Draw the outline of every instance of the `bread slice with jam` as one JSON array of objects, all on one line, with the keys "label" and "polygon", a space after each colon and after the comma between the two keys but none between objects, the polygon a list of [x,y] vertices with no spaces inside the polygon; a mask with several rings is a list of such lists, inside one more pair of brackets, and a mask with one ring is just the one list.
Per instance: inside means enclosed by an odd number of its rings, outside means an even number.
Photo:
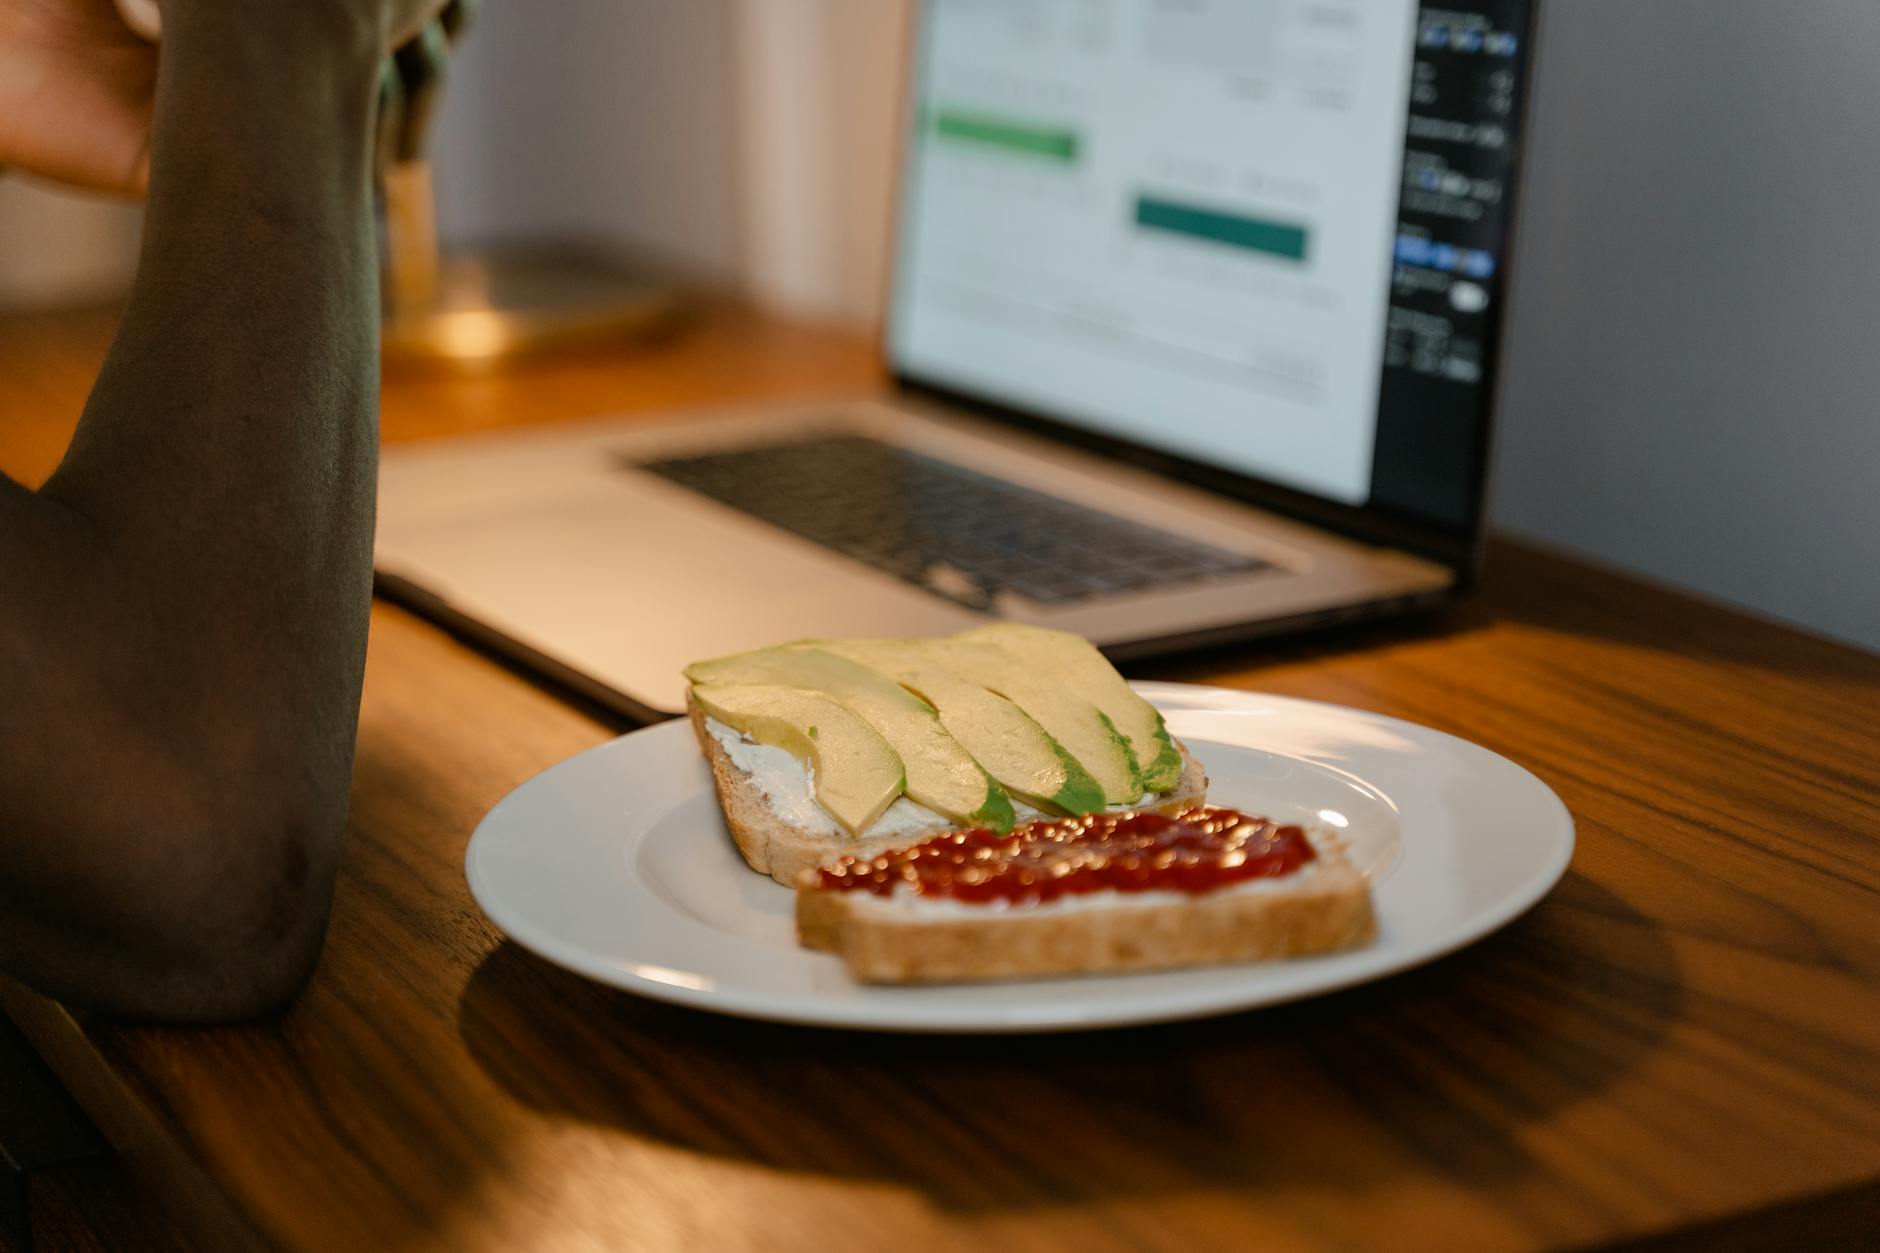
[{"label": "bread slice with jam", "polygon": [[1301,956],[1357,947],[1376,937],[1376,922],[1366,882],[1333,837],[1210,807],[1175,807],[1173,815],[1105,816],[1026,823],[1003,837],[990,832],[942,833],[897,850],[851,856],[798,873],[796,918],[801,943],[841,956],[853,978],[867,983],[924,984],[1128,972]]}]

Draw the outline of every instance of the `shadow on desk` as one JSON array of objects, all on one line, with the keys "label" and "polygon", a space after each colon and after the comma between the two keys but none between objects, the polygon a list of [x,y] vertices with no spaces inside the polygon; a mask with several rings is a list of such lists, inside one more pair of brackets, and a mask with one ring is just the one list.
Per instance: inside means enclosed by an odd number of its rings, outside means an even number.
[{"label": "shadow on desk", "polygon": [[1558,643],[1551,651],[1569,663],[1597,670],[1612,650],[1684,657],[1726,677],[1761,673],[1855,684],[1871,695],[1880,693],[1880,657],[1654,583],[1525,544],[1502,541],[1494,545],[1481,587],[1453,604],[1424,615],[1287,634],[1125,667],[1133,677],[1207,683],[1239,671],[1256,687],[1262,670],[1334,661],[1353,654],[1424,646],[1503,628]]},{"label": "shadow on desk", "polygon": [[470,1053],[493,1081],[526,1105],[687,1149],[784,1171],[897,1183],[953,1210],[977,1210],[1207,1186],[1361,1193],[1412,1166],[1492,1188],[1530,1174],[1530,1150],[1505,1129],[1528,1127],[1616,1082],[1653,1048],[1679,1011],[1683,990],[1672,951],[1639,912],[1584,877],[1570,874],[1550,900],[1503,933],[1431,967],[1317,1000],[1202,1022],[1083,1034],[987,1037],[886,1036],[752,1023],[671,1007],[591,984],[504,942],[477,969],[461,1002],[460,1029]]},{"label": "shadow on desk", "polygon": [[1808,634],[1804,630],[1682,592],[1643,576],[1634,576],[1541,547],[1503,540],[1493,546],[1481,594],[1457,613],[1555,633],[1561,636],[1714,663],[1732,671],[1759,671],[1793,677],[1859,682],[1880,690],[1880,657]]}]

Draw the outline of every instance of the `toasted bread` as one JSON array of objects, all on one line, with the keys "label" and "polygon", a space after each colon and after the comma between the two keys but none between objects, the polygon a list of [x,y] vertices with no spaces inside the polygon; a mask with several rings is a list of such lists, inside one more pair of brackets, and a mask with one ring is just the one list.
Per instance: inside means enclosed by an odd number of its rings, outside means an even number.
[{"label": "toasted bread", "polygon": [[[737,765],[709,730],[702,708],[688,696],[688,712],[701,748],[710,766],[725,821],[741,854],[752,868],[785,886],[795,888],[798,875],[840,855],[873,856],[888,849],[910,845],[955,828],[955,824],[939,818],[932,827],[853,840],[845,835],[806,830],[782,820],[748,772]],[[1176,789],[1157,798],[1147,809],[1169,812],[1204,801],[1208,780],[1199,762],[1178,742],[1185,768]]]},{"label": "toasted bread", "polygon": [[1115,973],[1288,957],[1332,951],[1367,943],[1376,936],[1376,924],[1367,886],[1340,848],[1328,838],[1312,837],[1317,858],[1304,870],[1281,878],[1257,880],[1192,897],[1175,891],[1132,894],[1108,890],[1046,903],[1005,907],[923,899],[900,890],[890,896],[824,889],[815,870],[798,876],[797,925],[801,944],[840,955],[854,979],[872,983],[919,984]]}]

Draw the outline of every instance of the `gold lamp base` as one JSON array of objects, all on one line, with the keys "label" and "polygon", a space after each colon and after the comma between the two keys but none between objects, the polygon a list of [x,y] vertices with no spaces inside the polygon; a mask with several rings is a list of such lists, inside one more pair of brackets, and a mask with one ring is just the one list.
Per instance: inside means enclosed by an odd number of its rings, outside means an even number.
[{"label": "gold lamp base", "polygon": [[383,354],[388,365],[425,364],[478,370],[553,351],[618,344],[643,339],[671,326],[681,309],[671,292],[622,273],[602,258],[574,249],[512,249],[445,256],[440,252],[433,172],[427,161],[416,159],[392,165],[383,175],[387,253]]},{"label": "gold lamp base", "polygon": [[682,306],[671,292],[623,274],[602,262],[569,252],[518,251],[449,256],[440,261],[428,300],[421,303],[392,301],[383,326],[383,349],[387,364],[426,364],[475,369],[557,351],[643,340],[674,325]]}]

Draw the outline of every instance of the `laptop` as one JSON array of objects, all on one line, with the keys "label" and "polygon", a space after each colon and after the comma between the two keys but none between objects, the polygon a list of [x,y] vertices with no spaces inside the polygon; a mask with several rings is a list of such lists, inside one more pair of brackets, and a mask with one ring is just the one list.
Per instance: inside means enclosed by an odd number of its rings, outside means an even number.
[{"label": "laptop", "polygon": [[593,421],[387,451],[376,559],[381,590],[636,718],[681,710],[686,662],[799,637],[936,635],[1001,618],[1081,632],[1119,660],[1436,606],[1468,587],[1480,552],[1485,466],[1533,22],[1525,0],[926,0],[913,23],[894,254],[883,347],[893,384],[880,394],[730,413]]}]

